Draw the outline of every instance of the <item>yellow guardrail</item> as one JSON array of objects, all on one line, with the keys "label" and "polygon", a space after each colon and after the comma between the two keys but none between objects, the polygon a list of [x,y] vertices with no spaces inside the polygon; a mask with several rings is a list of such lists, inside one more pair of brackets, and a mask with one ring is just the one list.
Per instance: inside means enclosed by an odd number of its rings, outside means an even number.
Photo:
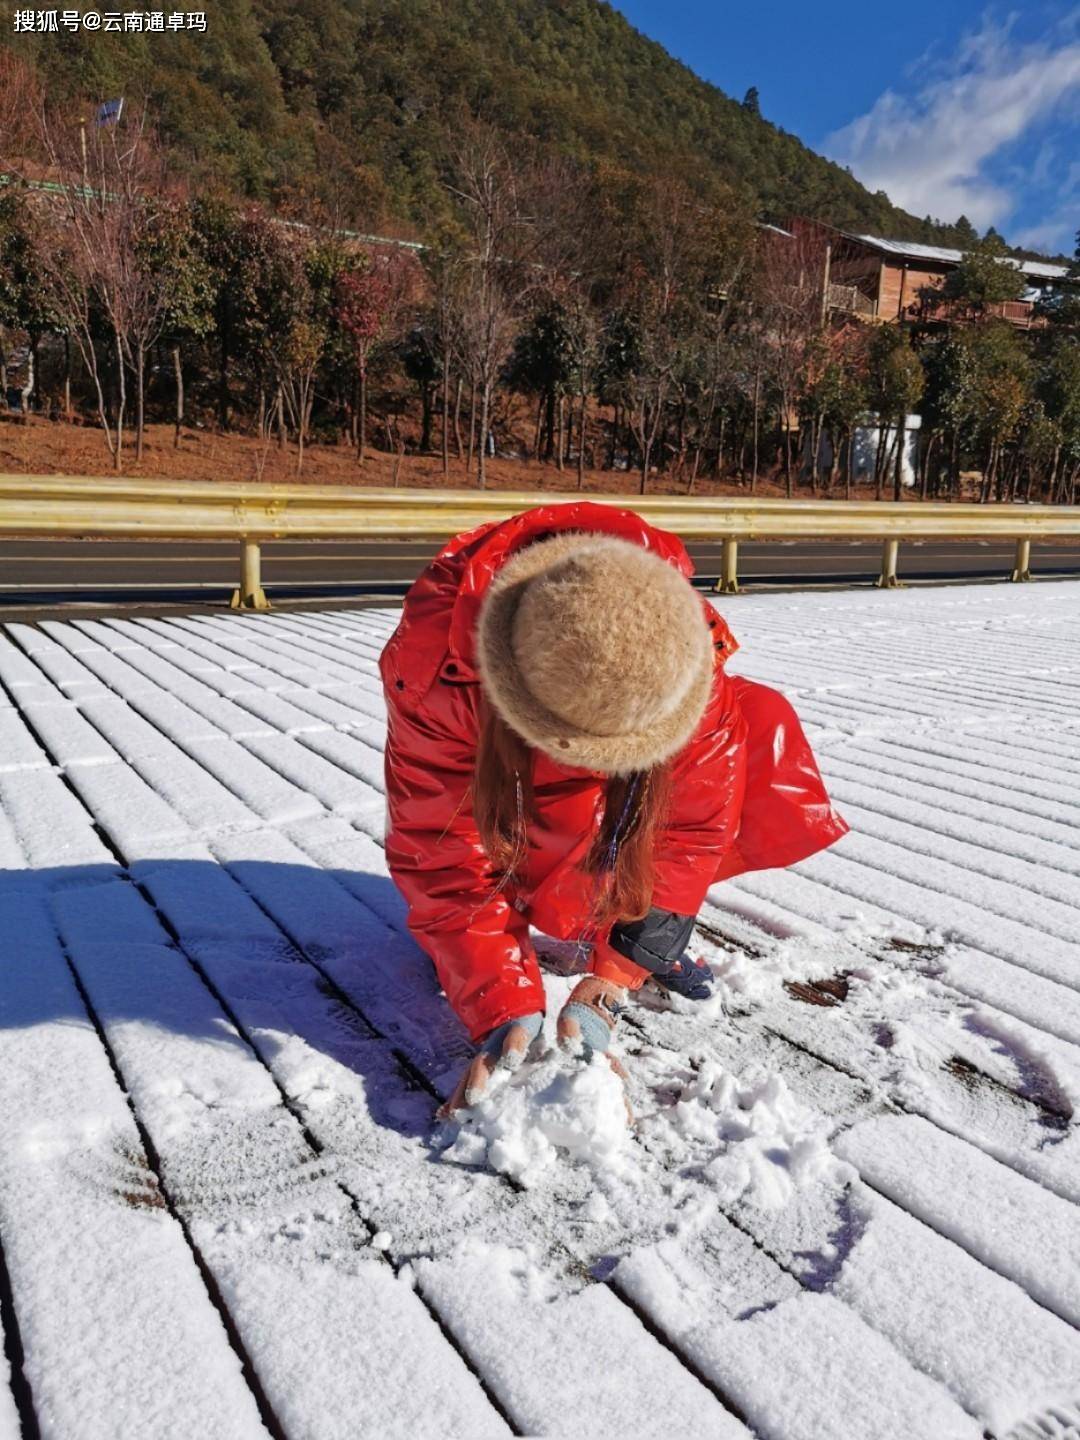
[{"label": "yellow guardrail", "polygon": [[417,490],[331,486],[179,482],[97,477],[0,476],[0,535],[176,539],[234,539],[242,544],[242,579],[232,604],[257,609],[268,606],[260,581],[260,544],[284,538],[440,539],[536,506],[583,500],[635,510],[652,523],[690,540],[723,540],[724,551],[718,590],[737,591],[738,542],[759,539],[879,539],[884,543],[879,586],[896,586],[899,543],[905,539],[964,538],[1016,540],[1013,580],[1029,580],[1032,541],[1080,536],[1080,508],[1038,505],[759,499],[738,497],[641,497],[498,491]]}]

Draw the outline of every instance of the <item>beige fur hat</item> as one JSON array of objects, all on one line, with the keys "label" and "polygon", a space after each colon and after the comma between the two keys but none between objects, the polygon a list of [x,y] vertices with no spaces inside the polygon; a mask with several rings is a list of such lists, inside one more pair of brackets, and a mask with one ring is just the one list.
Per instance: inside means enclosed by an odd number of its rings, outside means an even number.
[{"label": "beige fur hat", "polygon": [[497,574],[484,598],[478,621],[477,664],[486,696],[502,719],[524,740],[562,764],[614,775],[647,769],[675,754],[692,736],[708,703],[713,671],[713,649],[702,606],[687,579],[672,565],[632,542],[604,535],[573,532],[535,543],[514,555]]}]

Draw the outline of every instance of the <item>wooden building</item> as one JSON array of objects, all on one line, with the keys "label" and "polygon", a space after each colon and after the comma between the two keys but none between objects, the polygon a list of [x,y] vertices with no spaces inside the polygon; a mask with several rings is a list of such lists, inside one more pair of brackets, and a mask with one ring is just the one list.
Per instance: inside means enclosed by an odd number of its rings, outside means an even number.
[{"label": "wooden building", "polygon": [[[820,226],[830,243],[828,304],[835,311],[852,313],[866,318],[886,322],[949,319],[946,305],[935,305],[921,292],[938,288],[963,259],[963,251],[841,231]],[[1066,279],[1067,267],[1049,261],[1007,260],[1022,271],[1028,286],[1023,298],[988,307],[995,313],[1024,329],[1040,322],[1033,312],[1040,293]]]}]

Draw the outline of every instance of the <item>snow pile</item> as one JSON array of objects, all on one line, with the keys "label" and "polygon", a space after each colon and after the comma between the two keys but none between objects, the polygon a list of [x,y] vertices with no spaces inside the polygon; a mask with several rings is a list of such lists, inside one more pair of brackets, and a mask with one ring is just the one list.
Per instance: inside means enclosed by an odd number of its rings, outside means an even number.
[{"label": "snow pile", "polygon": [[833,1157],[826,1141],[826,1122],[795,1100],[782,1076],[762,1066],[751,1067],[741,1078],[715,1061],[705,1060],[694,1080],[685,1087],[671,1114],[675,1130],[696,1149],[714,1152],[701,1164],[705,1176],[726,1202],[742,1201],[764,1209],[781,1209],[799,1187],[841,1183],[855,1174],[853,1168]]},{"label": "snow pile", "polygon": [[545,1171],[557,1161],[560,1151],[595,1168],[622,1168],[622,1153],[629,1136],[628,1117],[623,1085],[603,1056],[594,1056],[588,1064],[554,1053],[499,1083],[505,1072],[497,1072],[488,1094],[476,1105],[460,1113],[458,1133],[443,1155],[458,1164],[486,1164],[526,1187],[534,1186]]}]

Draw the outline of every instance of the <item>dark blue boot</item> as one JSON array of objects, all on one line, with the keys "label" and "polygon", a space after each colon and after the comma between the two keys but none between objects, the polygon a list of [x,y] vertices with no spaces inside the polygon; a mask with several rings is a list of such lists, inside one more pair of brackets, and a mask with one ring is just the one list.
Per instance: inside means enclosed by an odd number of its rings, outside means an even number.
[{"label": "dark blue boot", "polygon": [[662,988],[690,1000],[698,1001],[710,999],[714,993],[714,978],[710,969],[701,958],[692,958],[685,954],[662,968],[651,971],[653,980]]},{"label": "dark blue boot", "polygon": [[702,960],[688,957],[685,948],[692,935],[696,918],[653,907],[643,918],[633,921],[620,921],[612,928],[609,938],[611,947],[626,958],[645,969],[662,988],[692,1000],[704,1000],[710,998],[714,990],[712,973]]}]

